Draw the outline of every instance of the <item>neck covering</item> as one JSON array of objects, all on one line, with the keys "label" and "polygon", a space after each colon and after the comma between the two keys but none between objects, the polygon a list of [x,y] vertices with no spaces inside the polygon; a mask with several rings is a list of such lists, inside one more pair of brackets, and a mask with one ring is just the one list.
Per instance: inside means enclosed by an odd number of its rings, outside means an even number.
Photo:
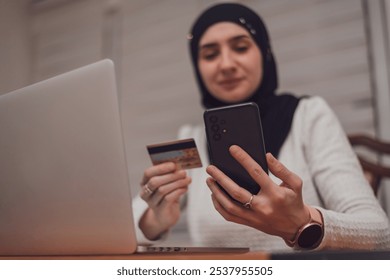
[{"label": "neck covering", "polygon": [[203,35],[211,25],[221,22],[231,22],[237,24],[247,30],[260,49],[263,59],[263,75],[261,83],[251,96],[241,102],[253,102],[258,105],[260,112],[266,151],[271,153],[277,158],[280,150],[290,130],[294,114],[300,99],[288,94],[276,95],[276,90],[278,86],[278,80],[275,60],[271,50],[270,41],[266,27],[261,18],[252,10],[240,4],[234,3],[228,3],[226,4],[218,4],[209,8],[202,13],[194,23],[189,35],[189,44],[192,62],[196,78],[202,97],[202,104],[206,109],[230,105],[215,98],[207,89],[201,77],[198,66],[199,43]]}]

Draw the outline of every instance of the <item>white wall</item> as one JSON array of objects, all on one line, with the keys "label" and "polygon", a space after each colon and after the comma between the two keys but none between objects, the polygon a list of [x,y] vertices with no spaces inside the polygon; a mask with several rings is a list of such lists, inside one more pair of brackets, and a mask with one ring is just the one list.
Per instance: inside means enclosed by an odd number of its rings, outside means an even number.
[{"label": "white wall", "polygon": [[24,86],[30,83],[31,71],[31,57],[30,53],[31,49],[30,40],[30,36],[28,28],[30,20],[28,5],[27,6],[28,0],[0,0],[0,95],[10,91]]}]

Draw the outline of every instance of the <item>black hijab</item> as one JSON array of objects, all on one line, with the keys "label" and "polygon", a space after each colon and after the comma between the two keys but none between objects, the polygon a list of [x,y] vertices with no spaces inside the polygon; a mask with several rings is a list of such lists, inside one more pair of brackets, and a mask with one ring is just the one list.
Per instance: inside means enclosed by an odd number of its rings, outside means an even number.
[{"label": "black hijab", "polygon": [[240,4],[230,3],[225,4],[218,4],[209,8],[200,15],[194,24],[189,35],[191,56],[197,82],[202,95],[202,103],[205,108],[211,108],[228,105],[230,105],[217,99],[212,96],[204,84],[199,71],[198,62],[199,43],[201,38],[204,33],[211,25],[221,22],[230,22],[238,24],[247,30],[258,46],[261,52],[263,59],[263,75],[262,82],[249,99],[242,102],[254,102],[259,106],[261,117],[265,143],[266,151],[271,153],[276,157],[278,156],[280,149],[286,138],[290,130],[294,113],[299,102],[298,98],[288,94],[276,95],[276,91],[278,84],[276,65],[271,49],[269,37],[265,25],[259,16],[252,10]]}]

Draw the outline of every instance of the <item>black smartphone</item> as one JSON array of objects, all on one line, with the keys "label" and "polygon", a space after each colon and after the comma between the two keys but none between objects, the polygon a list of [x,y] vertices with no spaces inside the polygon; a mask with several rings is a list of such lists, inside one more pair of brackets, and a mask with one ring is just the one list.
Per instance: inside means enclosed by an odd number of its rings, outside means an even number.
[{"label": "black smartphone", "polygon": [[244,149],[263,169],[268,175],[268,168],[266,160],[266,155],[262,129],[259,110],[257,104],[251,102],[209,109],[204,112],[204,120],[210,160],[212,164],[216,166],[240,186],[246,189],[253,194],[257,194],[260,190],[260,186],[254,181],[243,167],[233,158],[229,152],[229,147],[233,145],[237,145]]}]

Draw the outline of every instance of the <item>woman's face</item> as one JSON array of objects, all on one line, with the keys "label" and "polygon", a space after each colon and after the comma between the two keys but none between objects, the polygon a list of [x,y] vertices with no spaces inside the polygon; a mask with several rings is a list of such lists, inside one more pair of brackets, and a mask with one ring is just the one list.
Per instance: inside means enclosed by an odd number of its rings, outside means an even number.
[{"label": "woman's face", "polygon": [[234,23],[228,22],[222,22],[210,26],[203,35],[199,43],[198,67],[203,81],[209,92],[218,100],[228,103],[236,103],[246,100],[251,96],[261,83],[263,74],[262,65],[262,56],[259,48],[247,30]]}]

